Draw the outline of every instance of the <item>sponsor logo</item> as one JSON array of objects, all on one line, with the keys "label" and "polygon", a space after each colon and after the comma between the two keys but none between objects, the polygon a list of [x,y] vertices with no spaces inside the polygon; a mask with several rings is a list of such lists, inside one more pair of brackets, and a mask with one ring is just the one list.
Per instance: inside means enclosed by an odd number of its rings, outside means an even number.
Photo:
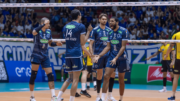
[{"label": "sponsor logo", "polygon": [[118,31],[118,33],[122,34],[122,31]]},{"label": "sponsor logo", "polygon": [[107,41],[108,39],[108,37],[101,37],[100,39],[104,41]]},{"label": "sponsor logo", "polygon": [[40,42],[43,43],[48,43],[48,40],[44,39],[41,39]]},{"label": "sponsor logo", "polygon": [[[19,68],[21,67],[16,67],[15,70],[17,76],[20,77],[21,77],[24,72],[25,72],[26,76],[29,77],[31,76],[31,68],[29,67],[25,68],[23,67]],[[31,66],[31,65],[30,64],[30,66]]]},{"label": "sponsor logo", "polygon": [[99,29],[96,31],[99,32],[101,30]]},{"label": "sponsor logo", "polygon": [[74,29],[76,27],[73,25],[67,25],[66,28],[69,29]]},{"label": "sponsor logo", "polygon": [[111,35],[113,31],[112,31],[108,34]]},{"label": "sponsor logo", "polygon": [[46,33],[50,34],[50,31],[46,31]]},{"label": "sponsor logo", "polygon": [[[147,78],[147,82],[158,81],[164,80],[163,79],[163,73],[161,72],[161,68],[163,67],[159,66],[149,66],[148,69]],[[169,72],[167,72],[167,81],[170,81],[171,83],[171,77]]]},{"label": "sponsor logo", "polygon": [[120,42],[117,40],[111,40],[111,43],[114,44],[118,44]]},{"label": "sponsor logo", "polygon": [[76,64],[75,66],[74,64],[73,68],[77,68]]},{"label": "sponsor logo", "polygon": [[108,31],[109,31],[109,29],[105,29]]}]

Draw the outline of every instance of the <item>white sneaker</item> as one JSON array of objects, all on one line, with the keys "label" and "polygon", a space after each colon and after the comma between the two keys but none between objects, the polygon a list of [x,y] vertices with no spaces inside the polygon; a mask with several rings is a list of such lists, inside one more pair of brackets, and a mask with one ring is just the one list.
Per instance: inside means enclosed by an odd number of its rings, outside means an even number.
[{"label": "white sneaker", "polygon": [[159,92],[167,92],[167,89],[161,89],[163,90],[159,90]]},{"label": "white sneaker", "polygon": [[59,98],[61,99],[57,98],[57,101],[63,101],[63,98]]},{"label": "white sneaker", "polygon": [[56,96],[55,96],[51,98],[51,101],[58,101]]},{"label": "white sneaker", "polygon": [[107,97],[106,101],[118,101],[113,97]]},{"label": "white sneaker", "polygon": [[99,101],[100,99],[99,95],[96,99],[96,101]]},{"label": "white sneaker", "polygon": [[36,101],[34,97],[32,97],[31,96],[30,101]]}]

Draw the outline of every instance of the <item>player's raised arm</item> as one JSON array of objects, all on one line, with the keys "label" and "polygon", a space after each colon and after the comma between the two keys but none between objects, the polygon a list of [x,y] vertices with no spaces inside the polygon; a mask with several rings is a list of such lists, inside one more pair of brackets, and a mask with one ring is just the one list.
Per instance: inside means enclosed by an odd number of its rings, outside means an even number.
[{"label": "player's raised arm", "polygon": [[34,29],[32,34],[35,35],[37,35],[40,30],[47,24],[49,23],[49,20],[45,18],[42,18],[41,21],[41,25],[38,27]]},{"label": "player's raised arm", "polygon": [[94,54],[93,50],[93,46],[95,38],[95,30],[92,30],[90,35],[89,38],[90,39],[89,46],[89,50],[92,55]]}]

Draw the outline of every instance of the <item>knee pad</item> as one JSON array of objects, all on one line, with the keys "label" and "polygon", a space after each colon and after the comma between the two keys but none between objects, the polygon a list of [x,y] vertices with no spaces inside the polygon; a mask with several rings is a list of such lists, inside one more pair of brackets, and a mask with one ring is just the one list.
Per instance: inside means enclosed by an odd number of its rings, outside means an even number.
[{"label": "knee pad", "polygon": [[54,81],[54,75],[51,73],[50,72],[47,76],[48,78],[48,82],[53,81]]},{"label": "knee pad", "polygon": [[36,78],[37,72],[38,71],[31,70],[31,75],[30,79],[29,84],[33,85]]},{"label": "knee pad", "polygon": [[73,74],[69,74],[69,76],[67,80],[65,80],[69,83],[72,83],[73,81]]}]

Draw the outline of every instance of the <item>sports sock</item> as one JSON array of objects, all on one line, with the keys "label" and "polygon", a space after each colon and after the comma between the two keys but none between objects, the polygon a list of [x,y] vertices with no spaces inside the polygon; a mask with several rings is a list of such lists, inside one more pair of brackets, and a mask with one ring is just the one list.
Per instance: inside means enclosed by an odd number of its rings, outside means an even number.
[{"label": "sports sock", "polygon": [[102,80],[97,80],[97,93],[101,93],[100,92]]},{"label": "sports sock", "polygon": [[114,83],[114,78],[110,78],[109,81],[109,92],[112,92]]},{"label": "sports sock", "polygon": [[167,78],[163,78],[163,86],[166,86]]},{"label": "sports sock", "polygon": [[86,89],[86,83],[81,83],[82,87],[82,91],[85,91]]}]

